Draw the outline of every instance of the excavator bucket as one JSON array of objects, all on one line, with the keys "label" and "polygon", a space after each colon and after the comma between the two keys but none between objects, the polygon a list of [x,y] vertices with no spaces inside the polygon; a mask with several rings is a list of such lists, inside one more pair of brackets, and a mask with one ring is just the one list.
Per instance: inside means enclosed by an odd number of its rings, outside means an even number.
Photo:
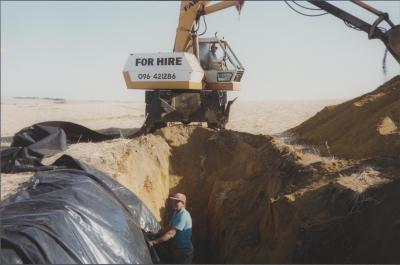
[{"label": "excavator bucket", "polygon": [[388,40],[387,43],[388,48],[390,48],[392,54],[397,60],[400,64],[400,25],[396,25],[386,32],[387,40]]}]

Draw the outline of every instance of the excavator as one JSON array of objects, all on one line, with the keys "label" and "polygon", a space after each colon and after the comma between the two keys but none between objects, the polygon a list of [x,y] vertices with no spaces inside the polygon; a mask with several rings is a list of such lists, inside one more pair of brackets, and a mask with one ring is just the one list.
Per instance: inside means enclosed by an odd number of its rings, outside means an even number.
[{"label": "excavator", "polygon": [[[123,71],[123,75],[128,89],[138,89],[145,90],[145,121],[138,134],[150,133],[172,122],[179,122],[186,124],[193,122],[206,122],[209,128],[223,129],[228,121],[231,104],[237,99],[227,101],[227,92],[239,90],[241,80],[244,74],[245,69],[227,41],[217,36],[211,37],[200,37],[206,32],[198,33],[202,17],[205,24],[205,16],[234,6],[240,12],[245,1],[221,1],[217,2],[192,0],[193,1],[181,1],[178,26],[176,30],[175,41],[172,52],[144,53],[130,54]],[[324,11],[344,21],[346,25],[358,30],[366,32],[369,39],[378,39],[382,41],[392,56],[400,63],[400,25],[395,25],[389,18],[389,14],[379,11],[362,1],[352,0],[350,2],[372,13],[378,17],[372,25],[332,4],[325,1],[306,1],[316,7],[306,9]],[[212,47],[220,47],[220,55],[221,59],[218,64],[211,67],[207,62]],[[295,1],[285,1],[285,3],[295,11],[293,4],[304,7]],[[386,30],[378,25],[384,20],[391,28]]]}]

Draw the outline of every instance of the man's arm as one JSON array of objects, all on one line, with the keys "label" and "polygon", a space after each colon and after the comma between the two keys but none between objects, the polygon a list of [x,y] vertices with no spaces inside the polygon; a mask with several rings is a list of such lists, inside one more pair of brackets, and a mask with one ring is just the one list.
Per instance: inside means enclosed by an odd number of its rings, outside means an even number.
[{"label": "man's arm", "polygon": [[150,245],[151,246],[152,246],[159,243],[167,241],[174,237],[176,234],[176,229],[174,228],[168,228],[165,233],[161,236],[155,239],[148,242]]}]

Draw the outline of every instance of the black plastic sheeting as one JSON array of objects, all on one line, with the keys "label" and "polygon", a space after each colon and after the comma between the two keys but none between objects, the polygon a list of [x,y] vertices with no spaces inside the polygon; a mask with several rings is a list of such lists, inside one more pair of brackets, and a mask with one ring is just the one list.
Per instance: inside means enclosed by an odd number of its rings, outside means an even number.
[{"label": "black plastic sheeting", "polygon": [[[159,232],[160,226],[147,207],[134,194],[107,175],[67,155],[63,155],[51,166],[68,168],[37,172],[26,188],[0,203],[1,214],[0,218],[2,228],[0,258],[1,263],[86,263],[157,263],[159,259],[153,249],[149,249],[145,239],[145,234]],[[55,134],[63,134],[59,130]]]},{"label": "black plastic sheeting", "polygon": [[[56,168],[53,166],[45,166],[40,162],[44,157],[48,157],[66,149],[68,144],[80,142],[98,142],[117,138],[121,135],[113,134],[103,134],[89,129],[83,126],[74,123],[59,121],[49,121],[35,124],[21,130],[14,135],[10,148],[3,149],[0,153],[1,167],[1,172],[6,173],[30,171],[35,171],[50,170]],[[131,139],[134,135],[126,136]]]}]

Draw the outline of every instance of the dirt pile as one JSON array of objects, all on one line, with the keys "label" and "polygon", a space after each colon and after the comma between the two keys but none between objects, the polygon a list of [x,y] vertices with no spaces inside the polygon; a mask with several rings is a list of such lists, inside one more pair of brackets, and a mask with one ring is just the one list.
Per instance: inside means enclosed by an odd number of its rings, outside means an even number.
[{"label": "dirt pile", "polygon": [[[186,126],[175,126],[162,129],[155,134],[131,140],[115,140],[102,143],[84,143],[73,145],[65,152],[108,173],[137,194],[164,224],[169,218],[165,203],[168,194],[178,191],[188,194],[188,208],[192,215],[194,228],[195,261],[213,263],[321,263],[398,262],[400,258],[397,249],[400,233],[399,225],[400,219],[399,181],[400,165],[375,168],[365,162],[351,162],[343,160],[310,157],[288,145],[283,144],[280,138],[229,131],[216,132],[205,128]],[[55,159],[59,156],[48,159],[48,163]]]},{"label": "dirt pile", "polygon": [[398,75],[375,90],[369,93],[354,99],[338,105],[325,107],[324,109],[311,118],[289,131],[295,133],[300,143],[310,144],[317,146],[322,155],[333,155],[346,158],[353,158],[357,159],[375,157],[388,157],[400,159],[400,76]]},{"label": "dirt pile", "polygon": [[138,197],[142,199],[150,209],[158,220],[161,220],[160,206],[164,203],[169,194],[169,163],[170,149],[167,143],[160,136],[148,135],[133,140],[123,139],[114,140],[98,143],[83,143],[72,145],[65,151],[43,161],[46,164],[50,164],[64,154],[70,155],[97,168],[97,169],[107,173],[134,192]]}]

